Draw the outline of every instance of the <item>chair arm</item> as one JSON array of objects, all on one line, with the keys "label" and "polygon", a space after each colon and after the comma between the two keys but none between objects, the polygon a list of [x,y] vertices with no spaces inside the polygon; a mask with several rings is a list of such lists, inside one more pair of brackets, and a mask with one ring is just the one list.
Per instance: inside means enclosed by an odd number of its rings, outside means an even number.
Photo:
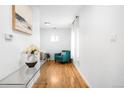
[{"label": "chair arm", "polygon": [[55,53],[55,56],[60,55],[62,54],[60,53]]}]

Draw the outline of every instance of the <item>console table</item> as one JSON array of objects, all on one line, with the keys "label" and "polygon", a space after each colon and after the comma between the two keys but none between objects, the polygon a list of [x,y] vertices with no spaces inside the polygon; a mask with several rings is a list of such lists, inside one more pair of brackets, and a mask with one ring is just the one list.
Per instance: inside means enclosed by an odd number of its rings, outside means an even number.
[{"label": "console table", "polygon": [[39,76],[40,74],[40,68],[42,64],[42,62],[39,62],[39,64],[36,64],[36,66],[32,68],[29,68],[25,65],[21,67],[21,68],[16,71],[12,73],[6,77],[4,79],[0,80],[0,88],[28,88],[32,87],[32,86]]}]

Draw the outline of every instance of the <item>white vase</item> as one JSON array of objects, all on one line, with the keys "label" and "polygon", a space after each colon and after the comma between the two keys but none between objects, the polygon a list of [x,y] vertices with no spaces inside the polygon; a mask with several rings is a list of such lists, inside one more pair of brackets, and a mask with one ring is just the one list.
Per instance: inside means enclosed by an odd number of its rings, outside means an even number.
[{"label": "white vase", "polygon": [[27,55],[27,62],[25,63],[30,63],[37,62],[38,59],[37,59],[36,55],[32,54],[28,54],[30,55]]},{"label": "white vase", "polygon": [[37,59],[36,55],[32,54],[28,55],[27,56],[27,61],[25,62],[28,67],[34,67],[37,63],[38,59]]}]

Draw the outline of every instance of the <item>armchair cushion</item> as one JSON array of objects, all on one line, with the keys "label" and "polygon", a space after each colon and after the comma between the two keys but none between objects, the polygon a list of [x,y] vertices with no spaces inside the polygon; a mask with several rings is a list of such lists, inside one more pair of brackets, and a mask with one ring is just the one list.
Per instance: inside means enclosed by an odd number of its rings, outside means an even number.
[{"label": "armchair cushion", "polygon": [[61,55],[66,55],[66,52],[61,52]]}]

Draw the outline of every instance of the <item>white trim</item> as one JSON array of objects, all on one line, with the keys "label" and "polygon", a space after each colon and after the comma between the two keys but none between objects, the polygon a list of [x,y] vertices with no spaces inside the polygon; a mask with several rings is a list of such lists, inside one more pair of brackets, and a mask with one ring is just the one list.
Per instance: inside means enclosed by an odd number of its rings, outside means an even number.
[{"label": "white trim", "polygon": [[36,74],[28,84],[26,87],[28,88],[32,88],[32,87],[39,77],[40,75],[40,69]]},{"label": "white trim", "polygon": [[78,66],[74,63],[73,63],[76,68],[81,76],[84,80],[90,89],[91,88],[93,87],[91,86],[90,85],[83,74],[81,72]]}]

